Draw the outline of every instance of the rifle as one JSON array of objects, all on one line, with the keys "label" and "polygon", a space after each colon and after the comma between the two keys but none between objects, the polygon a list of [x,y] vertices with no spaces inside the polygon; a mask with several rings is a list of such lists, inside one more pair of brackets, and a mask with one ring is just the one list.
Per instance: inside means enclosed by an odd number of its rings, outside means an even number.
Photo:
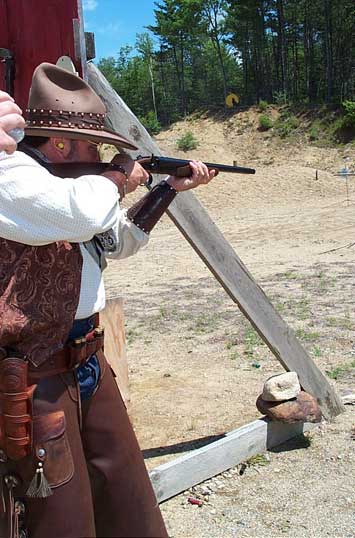
[{"label": "rifle", "polygon": [[[150,178],[146,184],[148,188],[152,182],[151,174],[155,174],[170,175],[180,177],[190,177],[192,173],[188,160],[166,157],[151,155],[153,156],[138,157],[137,162],[150,174]],[[40,162],[51,174],[61,177],[78,177],[82,175],[91,175],[89,174],[99,175],[107,171],[113,171],[118,170],[118,165],[113,162],[109,163],[101,162],[86,163],[82,162],[54,163]],[[222,172],[248,174],[256,174],[254,169],[215,163],[209,163],[205,163],[208,169],[217,171],[217,173]]]},{"label": "rifle", "polygon": [[[192,173],[188,160],[166,157],[152,155],[152,156],[141,157],[136,158],[141,166],[150,173],[155,174],[162,174],[180,177],[189,177]],[[255,170],[250,168],[213,163],[206,163],[205,164],[209,170],[213,169],[219,172],[223,172],[247,174],[255,174]]]}]

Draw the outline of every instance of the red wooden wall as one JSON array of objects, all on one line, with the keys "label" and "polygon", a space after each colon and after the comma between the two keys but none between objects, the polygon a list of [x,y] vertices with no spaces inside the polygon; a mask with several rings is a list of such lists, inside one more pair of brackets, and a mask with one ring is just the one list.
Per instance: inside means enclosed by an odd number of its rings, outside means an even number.
[{"label": "red wooden wall", "polygon": [[[77,71],[82,75],[81,61],[75,59],[73,19],[79,19],[81,0],[0,0],[0,48],[8,48],[14,53],[16,64],[15,99],[24,110],[26,108],[29,90],[34,69],[40,63],[46,61],[55,63],[60,56],[67,55],[74,61]],[[0,63],[0,89],[5,89],[4,64]]]}]

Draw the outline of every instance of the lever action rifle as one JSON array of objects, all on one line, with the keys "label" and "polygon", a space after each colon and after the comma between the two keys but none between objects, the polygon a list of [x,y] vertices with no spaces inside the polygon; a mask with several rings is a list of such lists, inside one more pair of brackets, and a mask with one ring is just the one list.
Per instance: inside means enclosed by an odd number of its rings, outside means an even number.
[{"label": "lever action rifle", "polygon": [[[152,182],[151,174],[157,174],[170,175],[180,177],[189,177],[193,174],[189,164],[190,160],[178,159],[153,155],[144,157],[139,156],[136,161],[150,174],[150,178],[146,184],[149,189]],[[91,163],[79,162],[57,163],[51,163],[43,162],[42,165],[54,175],[61,177],[78,177],[82,175],[91,175],[89,174],[99,175],[107,171],[119,171],[119,166],[113,162],[108,163],[104,162],[95,162]],[[204,163],[209,170],[216,170],[217,173],[222,172],[248,174],[256,174],[254,169],[215,163]]]}]

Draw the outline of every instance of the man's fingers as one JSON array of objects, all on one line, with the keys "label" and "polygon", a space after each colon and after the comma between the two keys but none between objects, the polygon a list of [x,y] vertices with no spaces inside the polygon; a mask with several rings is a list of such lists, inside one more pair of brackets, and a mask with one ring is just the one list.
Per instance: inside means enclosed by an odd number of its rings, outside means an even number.
[{"label": "man's fingers", "polygon": [[9,94],[5,92],[0,90],[0,103],[6,101],[10,101],[14,102],[14,100]]},{"label": "man's fingers", "polygon": [[212,169],[213,170],[209,170],[209,181],[210,181],[217,175],[216,171],[217,172],[216,170]]},{"label": "man's fingers", "polygon": [[13,153],[16,149],[17,145],[14,139],[6,134],[5,132],[0,129],[0,151],[4,151],[9,154]]},{"label": "man's fingers", "polygon": [[0,117],[2,117],[11,114],[15,114],[22,115],[22,112],[20,108],[14,103],[6,100],[1,103],[0,112]]},{"label": "man's fingers", "polygon": [[8,134],[11,130],[17,128],[24,129],[25,125],[25,121],[21,114],[20,108],[10,100],[8,95],[4,92],[0,92],[0,99],[2,99],[0,109],[0,151],[4,151],[7,153],[13,153],[16,149],[17,145],[14,139],[10,136]]},{"label": "man's fingers", "polygon": [[202,167],[202,163],[198,161],[190,161],[190,166],[192,169],[192,178],[196,180],[198,180],[203,174]]},{"label": "man's fingers", "polygon": [[192,179],[196,181],[199,184],[207,184],[215,175],[215,171],[213,170],[210,171],[206,165],[203,162],[199,161],[190,161],[190,165],[192,169]]},{"label": "man's fingers", "polygon": [[23,117],[17,113],[10,113],[5,116],[0,117],[0,129],[1,129],[7,133],[11,130],[15,128],[19,128],[23,129],[25,126],[25,121]]}]

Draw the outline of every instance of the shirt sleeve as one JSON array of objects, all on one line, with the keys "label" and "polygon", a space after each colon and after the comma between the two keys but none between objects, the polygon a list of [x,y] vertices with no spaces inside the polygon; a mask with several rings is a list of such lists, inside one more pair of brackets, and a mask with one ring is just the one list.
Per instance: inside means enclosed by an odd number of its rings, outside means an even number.
[{"label": "shirt sleeve", "polygon": [[57,241],[64,240],[71,242],[82,242],[90,240],[93,236],[112,228],[116,229],[120,232],[120,226],[119,221],[126,218],[118,203],[119,197],[117,187],[108,179],[102,176],[88,175],[74,179],[70,178],[64,179],[52,175],[35,161],[20,151],[0,159],[0,236],[7,239],[35,246],[47,244]]},{"label": "shirt sleeve", "polygon": [[122,259],[134,255],[137,251],[148,243],[149,235],[137,227],[133,222],[128,219],[126,210],[122,210],[120,217],[110,232],[113,234],[115,249],[105,250],[105,256],[110,259]]}]

